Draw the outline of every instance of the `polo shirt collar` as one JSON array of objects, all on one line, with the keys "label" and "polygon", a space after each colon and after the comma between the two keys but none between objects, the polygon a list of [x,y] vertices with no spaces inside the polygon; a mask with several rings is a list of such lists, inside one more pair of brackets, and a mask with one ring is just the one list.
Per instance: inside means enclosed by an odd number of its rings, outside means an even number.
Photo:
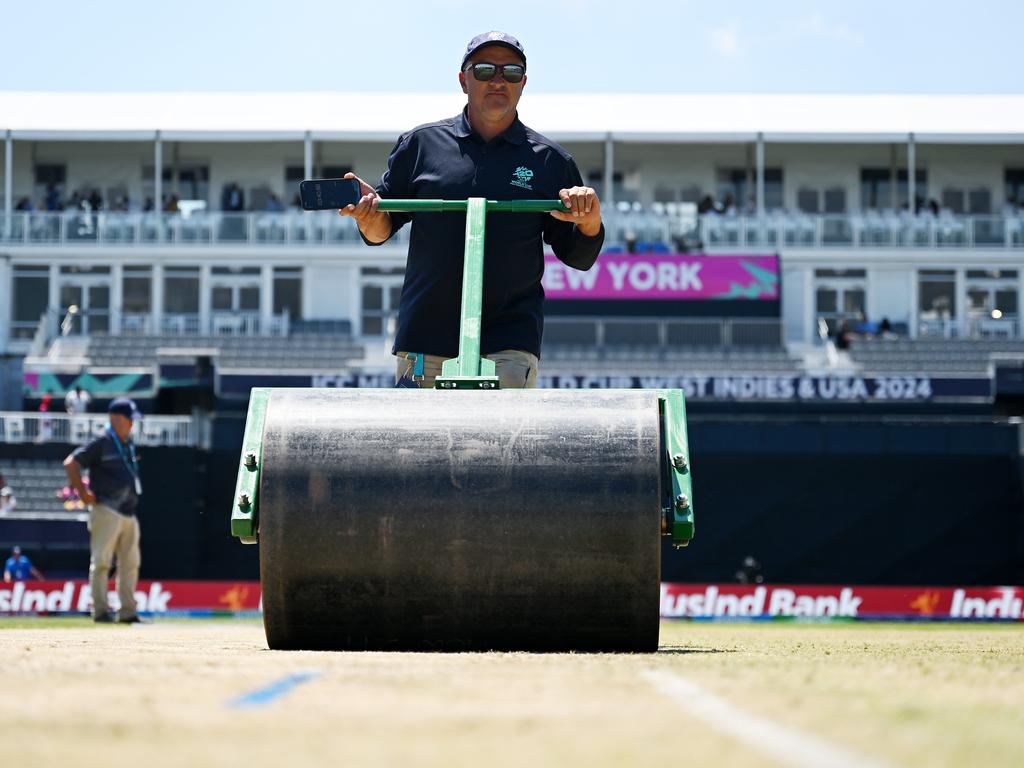
[{"label": "polo shirt collar", "polygon": [[[505,132],[498,137],[514,145],[520,145],[524,143],[526,139],[526,128],[519,119],[517,114],[516,119]],[[465,107],[456,120],[454,127],[455,135],[460,138],[466,138],[473,135],[473,130],[468,119],[467,109]]]}]

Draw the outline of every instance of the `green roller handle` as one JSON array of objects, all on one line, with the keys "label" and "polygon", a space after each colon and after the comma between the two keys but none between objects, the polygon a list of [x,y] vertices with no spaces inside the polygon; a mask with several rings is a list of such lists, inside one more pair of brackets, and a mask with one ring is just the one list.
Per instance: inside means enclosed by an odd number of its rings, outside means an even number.
[{"label": "green roller handle", "polygon": [[[468,205],[468,200],[412,199],[380,199],[379,210],[387,212],[466,212]],[[540,213],[556,210],[569,210],[561,201],[557,200],[486,200],[486,210],[490,212],[513,212]]]},{"label": "green roller handle", "polygon": [[485,221],[487,212],[544,213],[555,210],[569,210],[560,200],[487,200],[483,198],[472,198],[465,200],[381,199],[378,208],[385,212],[467,212],[459,352],[458,357],[443,362],[441,375],[436,378],[435,387],[441,389],[498,389],[499,385],[493,362],[480,356]]}]

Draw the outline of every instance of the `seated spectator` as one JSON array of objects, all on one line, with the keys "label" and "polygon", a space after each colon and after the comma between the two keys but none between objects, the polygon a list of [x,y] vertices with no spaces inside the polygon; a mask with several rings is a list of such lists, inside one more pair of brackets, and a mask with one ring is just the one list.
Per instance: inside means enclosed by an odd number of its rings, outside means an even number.
[{"label": "seated spectator", "polygon": [[282,212],[284,208],[280,200],[275,193],[270,193],[267,200],[265,208],[267,212]]},{"label": "seated spectator", "polygon": [[60,198],[60,194],[55,185],[51,183],[47,186],[47,190],[45,196],[45,210],[53,212],[63,210],[63,204]]},{"label": "seated spectator", "polygon": [[887,317],[883,317],[878,326],[878,337],[882,339],[891,339],[896,338],[895,332],[893,332],[890,321]]},{"label": "seated spectator", "polygon": [[28,197],[21,197],[18,201],[15,207],[15,211],[29,212],[33,211],[34,207],[30,198]]},{"label": "seated spectator", "polygon": [[44,578],[41,572],[36,569],[27,556],[23,555],[19,546],[14,546],[10,557],[6,560],[4,570],[4,581],[9,583],[13,581],[24,581],[33,578],[40,580]]},{"label": "seated spectator", "polygon": [[5,515],[15,510],[17,502],[12,490],[9,486],[5,485],[0,490],[0,515]]}]

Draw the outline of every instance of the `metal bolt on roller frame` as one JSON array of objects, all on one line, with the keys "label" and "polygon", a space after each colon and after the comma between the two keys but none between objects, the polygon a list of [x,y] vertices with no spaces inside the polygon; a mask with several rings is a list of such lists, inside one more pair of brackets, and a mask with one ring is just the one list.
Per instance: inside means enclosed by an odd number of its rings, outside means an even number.
[{"label": "metal bolt on roller frame", "polygon": [[559,200],[500,201],[382,200],[381,210],[420,212],[453,211],[467,214],[459,355],[444,363],[434,389],[252,389],[231,518],[232,535],[259,546],[265,630],[271,649],[650,651],[657,649],[660,593],[660,533],[682,547],[693,537],[693,510],[683,393],[679,390],[501,390],[493,363],[480,355],[485,220],[487,211],[542,213],[563,207]]}]

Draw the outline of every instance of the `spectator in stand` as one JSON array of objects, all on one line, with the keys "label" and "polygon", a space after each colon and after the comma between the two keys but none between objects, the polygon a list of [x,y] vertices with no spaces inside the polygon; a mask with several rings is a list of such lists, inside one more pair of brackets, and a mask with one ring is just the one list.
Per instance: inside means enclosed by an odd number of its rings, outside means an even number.
[{"label": "spectator in stand", "polygon": [[[131,436],[133,421],[140,415],[133,400],[119,398],[112,401],[108,409],[110,424],[104,432],[70,454],[63,462],[70,484],[89,507],[90,558],[90,580],[93,602],[93,621],[101,623],[114,622],[107,601],[107,590],[110,571],[115,555],[117,559],[117,591],[122,606],[115,619],[120,623],[139,623],[134,593],[137,584],[140,562],[140,529],[136,514],[142,488],[136,451]],[[83,468],[90,471],[91,487],[85,487],[82,477]]]},{"label": "spectator in stand", "polygon": [[88,203],[91,211],[100,211],[103,207],[103,202],[102,197],[98,189],[93,188],[88,197]]},{"label": "spectator in stand", "polygon": [[73,390],[69,391],[65,397],[65,409],[68,414],[73,415],[83,414],[87,412],[92,399],[88,392],[82,389],[81,385],[76,385]]},{"label": "spectator in stand", "polygon": [[15,211],[29,212],[33,211],[34,207],[30,198],[28,197],[21,197],[18,201],[15,207]]},{"label": "spectator in stand", "polygon": [[271,212],[282,212],[284,208],[281,201],[275,193],[270,193],[266,203],[266,211]]},{"label": "spectator in stand", "polygon": [[63,206],[61,201],[59,192],[54,184],[50,183],[47,187],[47,190],[45,196],[45,210],[52,212],[63,210]]},{"label": "spectator in stand", "polygon": [[150,212],[154,210],[154,202],[152,197],[146,197],[143,208],[144,212]]},{"label": "spectator in stand", "polygon": [[0,515],[5,515],[13,511],[17,505],[17,501],[11,488],[5,484],[0,489]]},{"label": "spectator in stand", "polygon": [[[38,442],[44,442],[49,440],[52,436],[52,420],[48,418],[41,418],[39,433],[37,439]],[[52,406],[53,392],[48,390],[42,397],[37,410],[42,414],[46,414],[50,412]]]},{"label": "spectator in stand", "polygon": [[292,200],[291,204],[291,208],[298,210],[302,210],[301,196],[297,191]]},{"label": "spectator in stand", "polygon": [[14,546],[11,552],[11,556],[6,560],[4,570],[4,581],[8,583],[15,581],[24,581],[30,578],[41,580],[44,578],[41,572],[35,568],[27,556],[23,555],[19,546]]},{"label": "spectator in stand", "polygon": [[244,193],[237,183],[232,182],[224,187],[222,194],[221,206],[223,211],[235,212],[244,211],[245,207],[245,200]]},{"label": "spectator in stand", "polygon": [[179,210],[178,205],[179,199],[177,194],[172,194],[166,198],[163,209],[166,213],[177,213]]},{"label": "spectator in stand", "polygon": [[697,205],[697,214],[716,213],[714,199],[709,194],[705,194],[700,200]]}]

